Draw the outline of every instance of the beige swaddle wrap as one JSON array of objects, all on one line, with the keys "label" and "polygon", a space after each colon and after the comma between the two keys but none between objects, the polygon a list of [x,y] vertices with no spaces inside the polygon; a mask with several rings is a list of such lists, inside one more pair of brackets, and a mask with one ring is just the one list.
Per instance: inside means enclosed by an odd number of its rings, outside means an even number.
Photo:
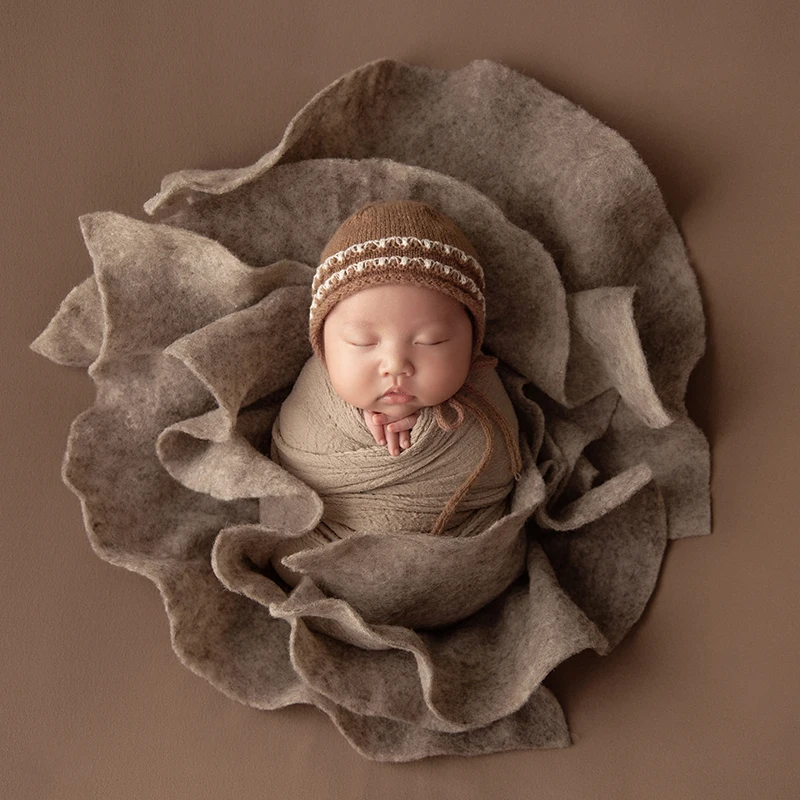
[{"label": "beige swaddle wrap", "polygon": [[[502,420],[516,448],[518,425],[514,409],[495,370],[478,361],[456,399],[470,397],[493,409],[495,424],[487,425],[460,405],[423,408],[412,430],[410,448],[393,457],[373,439],[360,411],[337,396],[319,359],[312,357],[305,365],[273,426],[271,458],[318,493],[324,504],[323,518],[314,532],[288,542],[273,558],[273,563],[283,578],[293,583],[298,579],[279,560],[293,552],[362,533],[432,533],[441,521],[440,532],[450,536],[467,536],[484,531],[507,512],[507,499],[514,485],[514,474],[518,469],[498,421]],[[487,453],[487,444],[492,453],[451,514],[442,519],[443,510],[464,485]]]}]

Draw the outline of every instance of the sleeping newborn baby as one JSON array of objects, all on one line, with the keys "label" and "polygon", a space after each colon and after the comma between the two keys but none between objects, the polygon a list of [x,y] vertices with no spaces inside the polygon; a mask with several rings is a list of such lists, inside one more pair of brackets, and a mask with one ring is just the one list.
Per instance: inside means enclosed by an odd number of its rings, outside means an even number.
[{"label": "sleeping newborn baby", "polygon": [[324,249],[314,280],[310,320],[310,336],[314,354],[304,367],[273,426],[271,458],[320,494],[325,510],[314,532],[290,541],[273,554],[272,562],[279,574],[293,586],[299,578],[280,559],[294,552],[362,533],[391,533],[466,536],[483,531],[507,512],[507,502],[521,467],[516,414],[494,368],[495,360],[481,353],[485,323],[484,276],[472,244],[452,220],[426,204],[410,201],[372,203],[344,221]]}]

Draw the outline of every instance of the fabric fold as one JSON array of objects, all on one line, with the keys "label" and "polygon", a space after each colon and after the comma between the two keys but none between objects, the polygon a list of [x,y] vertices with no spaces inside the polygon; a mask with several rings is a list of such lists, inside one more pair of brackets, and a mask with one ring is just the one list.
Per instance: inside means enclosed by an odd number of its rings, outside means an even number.
[{"label": "fabric fold", "polygon": [[[572,375],[593,377],[589,398],[612,386],[618,391],[623,400],[649,428],[664,428],[673,421],[663,406],[653,386],[633,316],[634,287],[604,287],[575,293],[567,298],[574,337],[579,337],[581,342],[573,342],[571,353],[572,359],[567,378],[568,383]],[[580,357],[586,358],[587,349],[583,343],[589,346],[596,360],[596,364],[574,363]],[[584,383],[584,394],[588,382]]]},{"label": "fabric fold", "polygon": [[344,599],[367,620],[382,624],[398,624],[417,629],[447,625],[464,618],[480,609],[507,587],[523,570],[526,549],[524,523],[541,499],[543,487],[537,471],[531,467],[523,476],[518,485],[510,512],[481,533],[465,537],[400,534],[363,534],[297,553],[284,559],[291,569],[309,577],[329,595]]}]

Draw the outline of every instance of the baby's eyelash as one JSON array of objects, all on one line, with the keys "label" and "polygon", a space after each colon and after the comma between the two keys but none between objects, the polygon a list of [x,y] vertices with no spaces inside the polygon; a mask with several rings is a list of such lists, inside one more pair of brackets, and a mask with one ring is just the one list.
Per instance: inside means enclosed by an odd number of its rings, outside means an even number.
[{"label": "baby's eyelash", "polygon": [[347,342],[349,345],[357,347],[370,347],[375,345],[376,344],[372,342],[368,343],[365,343]]},{"label": "baby's eyelash", "polygon": [[430,342],[415,342],[415,344],[425,346],[433,346],[445,343],[450,340],[438,340],[440,341]]}]

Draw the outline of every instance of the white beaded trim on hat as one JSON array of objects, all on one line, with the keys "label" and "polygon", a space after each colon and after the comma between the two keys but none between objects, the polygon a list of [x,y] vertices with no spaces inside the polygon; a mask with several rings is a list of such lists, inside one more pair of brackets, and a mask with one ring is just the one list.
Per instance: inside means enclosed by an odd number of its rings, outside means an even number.
[{"label": "white beaded trim on hat", "polygon": [[[332,274],[319,287],[313,297],[310,309],[311,316],[330,288],[354,274],[369,272],[371,267],[394,266],[407,266],[411,264],[421,266],[424,270],[444,276],[464,286],[468,292],[476,296],[483,308],[485,308],[485,298],[475,281],[457,269],[434,260],[420,257],[394,256],[384,256],[362,260]],[[327,259],[318,270],[328,263],[331,259]]]},{"label": "white beaded trim on hat", "polygon": [[484,272],[478,261],[473,257],[457,247],[435,240],[426,239],[410,236],[391,236],[373,240],[369,240],[351,245],[345,249],[333,254],[320,264],[317,270],[317,275],[332,265],[343,263],[347,257],[353,254],[361,254],[371,250],[382,250],[389,246],[401,247],[420,246],[427,250],[437,250],[443,252],[447,255],[453,255],[463,264],[470,264],[481,276]]}]

